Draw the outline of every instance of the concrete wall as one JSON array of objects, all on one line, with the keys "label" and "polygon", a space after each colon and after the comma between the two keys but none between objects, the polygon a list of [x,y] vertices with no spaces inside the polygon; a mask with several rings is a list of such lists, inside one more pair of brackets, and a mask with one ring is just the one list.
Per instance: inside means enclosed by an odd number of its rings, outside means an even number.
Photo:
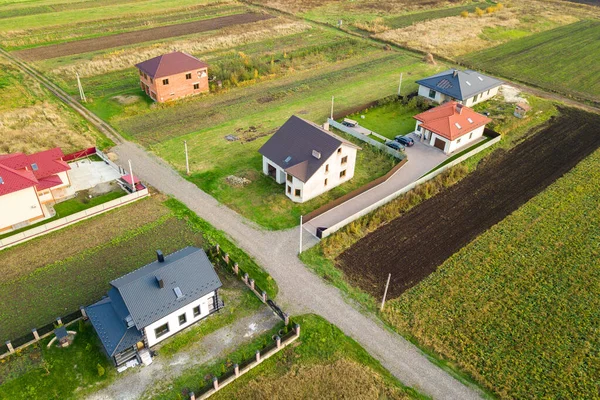
[{"label": "concrete wall", "polygon": [[22,222],[28,221],[35,218],[40,218],[44,216],[42,208],[40,204],[34,187],[30,187],[19,191],[0,196],[0,231]]},{"label": "concrete wall", "polygon": [[[322,165],[308,181],[304,183],[293,177],[292,182],[286,181],[286,195],[295,202],[301,203],[307,201],[340,185],[350,180],[354,176],[357,153],[357,149],[342,143],[340,152],[337,151]],[[300,197],[295,196],[295,189],[300,189],[301,193]],[[342,164],[341,162],[344,157],[348,157],[346,163]],[[345,176],[340,178],[341,171],[346,171]],[[291,187],[291,193],[288,193],[287,187]],[[324,184],[327,179],[327,185]]]},{"label": "concrete wall", "polygon": [[[153,323],[147,326],[144,330],[148,342],[148,346],[151,347],[163,340],[182,330],[205,317],[209,315],[209,303],[215,295],[217,293],[214,291],[180,309]],[[169,328],[169,332],[158,338],[156,338],[155,329],[168,322]],[[193,315],[193,308],[198,306],[200,306],[201,314],[195,318]],[[186,323],[179,325],[179,315],[186,314]],[[171,289],[162,289],[165,290],[173,290]]]},{"label": "concrete wall", "polygon": [[420,85],[419,84],[418,95],[424,97],[437,103],[442,103],[448,99],[452,99],[450,97],[436,91],[435,93],[435,97],[431,98],[429,95],[430,89],[424,86]]},{"label": "concrete wall", "polygon": [[386,152],[391,155],[398,159],[403,160],[406,156],[401,152],[399,152],[387,146],[386,145],[358,132],[351,128],[343,125],[332,119],[328,119],[329,125],[346,133],[379,149]]},{"label": "concrete wall", "polygon": [[367,214],[383,205],[388,203],[397,197],[411,190],[417,186],[431,179],[472,156],[495,144],[501,140],[501,136],[497,136],[497,137],[478,147],[436,170],[426,175],[414,182],[408,185],[394,193],[378,201],[349,217],[330,227],[324,231],[322,237],[324,238],[335,232],[355,220]]},{"label": "concrete wall", "polygon": [[[155,79],[146,75],[140,71],[140,81],[143,89],[146,84],[149,91],[148,95],[158,102],[165,102],[200,93],[207,92],[209,89],[207,67],[202,69],[187,71],[182,73]],[[186,74],[191,74],[191,79],[186,79]],[[164,79],[168,79],[168,85],[163,83]],[[155,98],[149,93],[155,93],[157,98]],[[199,85],[198,89],[194,89],[195,84]]]},{"label": "concrete wall", "polygon": [[26,241],[31,239],[48,233],[89,218],[130,203],[149,195],[147,188],[88,209],[48,223],[32,228],[28,230],[0,240],[0,250]]},{"label": "concrete wall", "polygon": [[447,153],[452,153],[458,149],[471,143],[477,140],[482,137],[485,127],[486,126],[482,126],[465,135],[450,142],[450,144]]}]

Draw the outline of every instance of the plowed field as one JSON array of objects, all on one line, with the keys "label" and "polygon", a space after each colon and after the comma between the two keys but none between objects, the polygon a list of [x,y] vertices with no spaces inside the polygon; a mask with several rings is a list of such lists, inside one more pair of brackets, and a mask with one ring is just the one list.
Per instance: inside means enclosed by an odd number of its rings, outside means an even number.
[{"label": "plowed field", "polygon": [[378,297],[382,295],[388,274],[392,274],[388,296],[395,298],[425,278],[449,257],[480,234],[497,223],[552,183],[600,146],[600,115],[588,113],[580,110],[562,108],[560,116],[551,120],[537,133],[506,153],[494,152],[488,160],[462,181],[367,236],[339,256],[337,263],[353,284]]},{"label": "plowed field", "polygon": [[268,14],[250,13],[245,13],[186,23],[175,25],[165,26],[101,37],[23,50],[13,53],[25,60],[34,61],[83,53],[157,40],[214,30],[236,25],[255,22],[272,18],[274,17]]}]

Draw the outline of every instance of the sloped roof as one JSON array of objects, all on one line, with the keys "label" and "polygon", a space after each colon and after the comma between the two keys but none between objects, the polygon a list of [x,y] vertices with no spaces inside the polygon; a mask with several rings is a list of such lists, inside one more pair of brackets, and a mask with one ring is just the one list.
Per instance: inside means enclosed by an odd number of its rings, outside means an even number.
[{"label": "sloped roof", "polygon": [[439,106],[414,116],[414,118],[422,122],[421,126],[437,134],[450,140],[454,140],[492,121],[491,119],[481,114],[477,113],[473,110],[454,101]]},{"label": "sloped roof", "polygon": [[[293,115],[279,129],[259,150],[259,153],[275,163],[289,174],[306,183],[315,173],[331,156],[339,147],[343,144],[359,149],[355,144],[325,130],[318,125]],[[313,156],[313,151],[320,153],[320,158]]]},{"label": "sloped roof", "polygon": [[137,64],[135,66],[153,78],[158,78],[167,77],[172,75],[208,67],[207,64],[190,55],[189,54],[177,51],[156,57]]},{"label": "sloped roof", "polygon": [[462,71],[454,69],[450,69],[432,76],[416,81],[416,83],[462,101],[501,85],[502,81],[496,79],[472,70],[468,70]]},{"label": "sloped roof", "polygon": [[[152,323],[221,287],[222,284],[204,250],[193,247],[187,247],[166,257],[164,262],[156,261],[130,273],[112,281],[111,285],[118,291],[137,328],[141,330]],[[184,295],[178,299],[174,290],[177,286]],[[161,278],[164,283],[164,287],[160,289],[157,278]]]},{"label": "sloped roof", "polygon": [[55,148],[29,155],[18,153],[0,155],[0,177],[4,184],[0,184],[0,195],[3,195],[18,191],[32,186],[36,186],[38,191],[62,184],[61,180],[56,174],[72,169],[61,158],[65,156],[60,148]]}]

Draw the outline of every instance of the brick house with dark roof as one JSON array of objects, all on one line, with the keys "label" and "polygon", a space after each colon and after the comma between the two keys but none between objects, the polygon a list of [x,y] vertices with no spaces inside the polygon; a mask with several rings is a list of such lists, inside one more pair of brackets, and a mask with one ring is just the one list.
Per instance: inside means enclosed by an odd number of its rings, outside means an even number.
[{"label": "brick house with dark roof", "polygon": [[85,308],[86,313],[98,335],[106,352],[116,366],[120,366],[135,358],[143,360],[148,351],[142,351],[209,316],[224,306],[223,302],[218,298],[218,291],[222,284],[213,266],[204,250],[193,247],[188,247],[166,256],[157,250],[157,260],[110,282],[111,286],[107,296],[98,302]]},{"label": "brick house with dark roof", "polygon": [[71,194],[69,190],[71,182],[67,172],[71,169],[63,159],[64,155],[60,147],[29,155],[18,153],[0,155],[0,232],[6,232],[12,229],[16,229],[35,221],[49,216],[50,214],[45,204],[57,201]]},{"label": "brick house with dark roof", "polygon": [[141,89],[156,102],[166,102],[209,91],[207,64],[188,54],[181,52],[174,52],[150,59],[135,65],[139,72]]},{"label": "brick house with dark roof", "polygon": [[286,186],[285,192],[286,196],[295,202],[303,203],[351,179],[354,174],[358,146],[332,133],[313,123],[293,115],[258,151],[263,157],[263,173],[274,178],[277,182]]}]

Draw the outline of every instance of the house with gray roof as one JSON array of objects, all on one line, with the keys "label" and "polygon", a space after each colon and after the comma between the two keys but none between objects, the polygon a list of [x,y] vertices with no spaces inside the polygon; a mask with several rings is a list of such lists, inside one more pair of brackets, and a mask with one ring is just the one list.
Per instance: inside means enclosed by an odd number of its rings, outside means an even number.
[{"label": "house with gray roof", "polygon": [[278,184],[285,184],[285,195],[295,202],[301,203],[311,199],[353,178],[355,168],[357,151],[361,148],[311,122],[293,115],[258,151],[263,157],[263,173],[273,178]]},{"label": "house with gray roof", "polygon": [[441,104],[450,101],[455,101],[466,106],[471,106],[489,99],[497,94],[499,89],[503,82],[494,78],[488,76],[472,70],[461,71],[456,69],[451,69],[417,81],[415,82],[419,84],[418,94],[435,102]]},{"label": "house with gray roof", "polygon": [[208,316],[224,306],[218,297],[218,290],[222,285],[218,275],[203,249],[187,247],[165,257],[161,251],[157,251],[157,260],[143,267],[112,281],[108,295],[95,304],[88,306],[85,310],[103,345],[106,352],[118,367],[134,359],[141,359],[140,354],[147,354],[147,349]]}]

